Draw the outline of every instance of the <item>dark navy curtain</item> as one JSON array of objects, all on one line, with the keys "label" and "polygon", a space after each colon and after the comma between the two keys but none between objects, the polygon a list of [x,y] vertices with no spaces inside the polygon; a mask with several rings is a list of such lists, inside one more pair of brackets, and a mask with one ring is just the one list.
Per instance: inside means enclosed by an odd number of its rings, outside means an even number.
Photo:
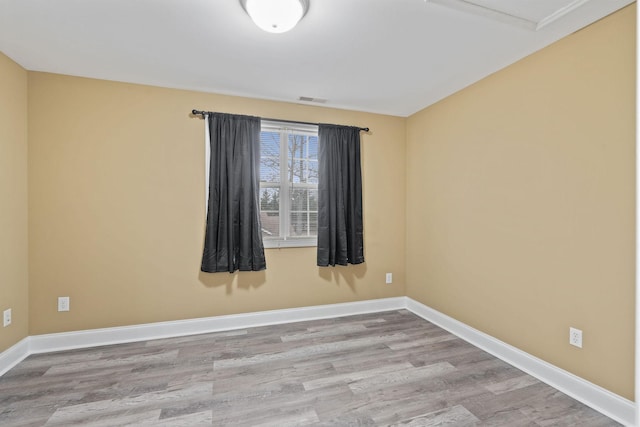
[{"label": "dark navy curtain", "polygon": [[318,201],[318,232],[317,263],[318,267],[364,263],[361,165],[360,146],[360,128],[320,124],[318,132],[319,162]]},{"label": "dark navy curtain", "polygon": [[266,268],[261,229],[259,200],[260,128],[260,118],[219,113],[208,114],[211,152],[208,208],[205,240],[201,271],[208,272],[260,271]]}]

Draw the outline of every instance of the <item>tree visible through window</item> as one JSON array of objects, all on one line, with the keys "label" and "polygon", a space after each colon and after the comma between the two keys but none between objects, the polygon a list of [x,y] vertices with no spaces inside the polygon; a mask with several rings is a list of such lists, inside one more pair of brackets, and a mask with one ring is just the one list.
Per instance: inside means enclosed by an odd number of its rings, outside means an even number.
[{"label": "tree visible through window", "polygon": [[265,247],[300,246],[315,246],[317,242],[318,184],[318,145],[317,126],[301,125],[266,121],[262,121],[260,140],[261,148],[260,171],[260,202],[263,239]]}]

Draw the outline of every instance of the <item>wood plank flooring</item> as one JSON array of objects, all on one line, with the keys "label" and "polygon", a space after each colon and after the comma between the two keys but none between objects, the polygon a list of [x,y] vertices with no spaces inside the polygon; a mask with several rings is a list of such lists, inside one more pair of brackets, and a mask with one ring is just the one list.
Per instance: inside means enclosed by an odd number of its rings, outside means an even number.
[{"label": "wood plank flooring", "polygon": [[618,424],[595,411],[405,310],[396,311],[143,342],[30,356],[0,379],[0,426],[279,426],[586,426],[613,426]]}]

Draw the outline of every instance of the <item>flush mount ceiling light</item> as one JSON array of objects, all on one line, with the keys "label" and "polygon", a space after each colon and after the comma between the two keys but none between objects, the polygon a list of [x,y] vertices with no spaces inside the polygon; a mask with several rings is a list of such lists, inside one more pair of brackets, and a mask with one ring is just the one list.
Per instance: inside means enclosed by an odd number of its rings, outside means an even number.
[{"label": "flush mount ceiling light", "polygon": [[258,27],[265,31],[273,33],[283,33],[292,29],[306,13],[309,7],[309,0],[240,0],[242,6]]}]

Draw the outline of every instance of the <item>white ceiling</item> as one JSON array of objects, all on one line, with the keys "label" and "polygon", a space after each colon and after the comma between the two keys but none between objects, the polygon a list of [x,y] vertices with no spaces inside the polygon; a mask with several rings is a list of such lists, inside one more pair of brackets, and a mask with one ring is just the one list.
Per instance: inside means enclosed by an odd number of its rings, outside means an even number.
[{"label": "white ceiling", "polygon": [[[310,11],[293,31],[283,34],[266,34],[252,23],[237,0],[0,0],[0,50],[27,69],[103,79],[302,103],[300,96],[327,99],[325,106],[401,116],[407,116],[633,2],[629,0],[310,0]],[[215,109],[214,105],[193,107]]]}]

